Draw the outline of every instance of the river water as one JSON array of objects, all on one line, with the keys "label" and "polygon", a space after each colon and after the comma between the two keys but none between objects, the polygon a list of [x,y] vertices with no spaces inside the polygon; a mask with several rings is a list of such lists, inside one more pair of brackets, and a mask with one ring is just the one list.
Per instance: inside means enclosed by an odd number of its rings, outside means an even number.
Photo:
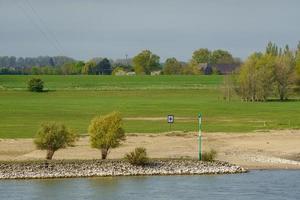
[{"label": "river water", "polygon": [[0,180],[0,199],[5,200],[9,199],[16,200],[37,200],[56,199],[75,200],[87,199],[136,200],[161,199],[176,200],[195,199],[216,200],[220,199],[225,200],[249,200],[255,199],[272,200],[276,199],[281,200],[300,200],[300,170],[267,170],[261,171],[257,170],[245,174],[223,175],[191,176],[166,176],[122,177],[86,178],[62,179],[34,180]]}]

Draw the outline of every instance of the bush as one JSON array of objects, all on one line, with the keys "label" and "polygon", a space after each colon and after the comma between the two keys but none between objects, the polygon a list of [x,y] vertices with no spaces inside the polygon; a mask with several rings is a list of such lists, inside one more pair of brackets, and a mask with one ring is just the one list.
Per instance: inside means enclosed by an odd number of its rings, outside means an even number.
[{"label": "bush", "polygon": [[62,148],[66,148],[68,146],[73,146],[73,145],[77,138],[77,135],[75,134],[71,131],[64,125],[53,122],[54,123],[48,123],[42,124],[40,130],[38,131],[35,139],[34,142],[37,148],[43,150],[47,150],[47,154],[46,159],[51,160],[55,151]]},{"label": "bush", "polygon": [[29,80],[28,83],[28,90],[34,92],[41,92],[43,91],[44,83],[41,79],[37,78],[33,78]]},{"label": "bush", "polygon": [[139,147],[137,148],[135,148],[135,150],[131,152],[126,154],[124,158],[127,161],[131,164],[133,165],[140,166],[146,165],[148,163],[149,159],[147,156],[147,153],[145,148]]},{"label": "bush", "polygon": [[102,116],[96,117],[92,120],[88,130],[90,137],[90,141],[91,145],[93,148],[97,148],[101,150],[102,159],[106,159],[107,155],[108,155],[109,149],[118,147],[120,145],[121,141],[125,140],[125,132],[123,128],[122,127],[122,119],[119,112],[113,112],[105,116]]},{"label": "bush", "polygon": [[212,149],[208,152],[204,152],[202,155],[202,161],[206,161],[210,162],[214,161],[217,155],[217,151],[213,149]]}]

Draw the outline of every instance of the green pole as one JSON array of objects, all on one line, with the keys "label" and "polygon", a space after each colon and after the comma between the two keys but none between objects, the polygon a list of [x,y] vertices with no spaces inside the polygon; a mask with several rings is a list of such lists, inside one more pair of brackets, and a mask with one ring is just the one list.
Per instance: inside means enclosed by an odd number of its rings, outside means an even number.
[{"label": "green pole", "polygon": [[198,115],[198,126],[199,130],[198,135],[198,159],[201,160],[202,160],[202,129],[201,131],[202,127],[202,116],[200,112]]}]

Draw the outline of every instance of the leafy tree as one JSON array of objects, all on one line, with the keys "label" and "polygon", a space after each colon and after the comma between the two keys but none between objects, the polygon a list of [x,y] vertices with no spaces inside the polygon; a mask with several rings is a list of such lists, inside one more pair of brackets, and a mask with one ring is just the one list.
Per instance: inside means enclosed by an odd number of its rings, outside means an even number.
[{"label": "leafy tree", "polygon": [[34,92],[42,92],[44,87],[44,83],[41,79],[37,78],[33,78],[29,80],[28,83],[28,90]]},{"label": "leafy tree", "polygon": [[257,53],[250,56],[242,66],[239,73],[238,78],[237,84],[238,84],[237,90],[239,95],[241,96],[243,100],[252,101],[266,101],[271,94],[277,94],[280,100],[287,100],[289,92],[295,82],[295,72],[300,65],[300,54],[299,54],[300,44],[299,42],[298,49],[295,54],[291,51],[288,45],[283,48],[278,48],[275,43],[269,42],[269,44],[267,45],[265,54]]},{"label": "leafy tree", "polygon": [[256,101],[257,99],[256,91],[257,89],[257,74],[258,74],[256,66],[262,55],[261,53],[255,53],[251,55],[250,55],[243,65],[241,66],[237,80],[238,87],[237,88],[237,92],[241,97],[244,101]]},{"label": "leafy tree", "polygon": [[66,75],[72,75],[79,74],[81,71],[81,65],[83,64],[79,63],[81,64],[77,64],[76,62],[71,62],[69,63],[65,63],[61,68],[63,74]]},{"label": "leafy tree", "polygon": [[81,74],[83,68],[85,64],[83,61],[79,61],[75,63],[73,69],[73,74]]},{"label": "leafy tree", "polygon": [[31,68],[31,74],[36,75],[41,74],[39,68],[40,67],[34,66]]},{"label": "leafy tree", "polygon": [[73,146],[77,138],[77,135],[75,134],[67,128],[66,127],[65,125],[56,123],[55,122],[53,123],[46,123],[41,125],[41,127],[37,133],[36,137],[34,141],[35,144],[37,148],[43,150],[47,150],[47,152],[46,159],[51,160],[53,156],[56,151],[62,148],[65,148],[69,146]]},{"label": "leafy tree", "polygon": [[106,58],[105,58],[99,62],[96,66],[96,74],[101,75],[111,75],[112,71],[112,67],[109,60]]},{"label": "leafy tree", "polygon": [[300,77],[300,41],[297,47],[296,56],[295,63],[296,61],[296,71],[299,77]]},{"label": "leafy tree", "polygon": [[177,59],[173,57],[174,58],[168,58],[165,63],[164,65],[163,72],[163,73],[167,75],[172,74],[181,74],[182,72],[182,66],[180,62],[178,61],[177,60]]},{"label": "leafy tree", "polygon": [[205,63],[213,65],[213,66],[217,64],[230,64],[235,63],[235,60],[231,54],[227,51],[220,49],[212,51],[212,52],[205,48],[201,48],[193,52],[192,60],[191,60],[190,64],[194,66],[199,66],[199,64],[201,64]]},{"label": "leafy tree", "polygon": [[283,55],[279,56],[276,58],[275,71],[275,80],[277,91],[278,97],[279,95],[280,100],[286,100],[288,97],[288,90],[290,86],[294,83],[294,77],[293,75],[294,71],[294,67],[295,65],[293,56],[291,52],[287,52]]},{"label": "leafy tree", "polygon": [[125,132],[123,128],[122,127],[122,119],[119,112],[113,112],[109,114],[108,115],[95,117],[91,122],[89,126],[88,130],[90,137],[90,143],[93,148],[96,148],[101,150],[102,159],[106,159],[110,149],[118,147],[120,145],[121,141],[125,140]]},{"label": "leafy tree", "polygon": [[184,66],[183,65],[182,74],[189,75],[198,75],[203,74],[203,70],[202,72],[201,69],[199,66],[191,64],[190,62],[189,64],[188,64]]},{"label": "leafy tree", "polygon": [[210,59],[210,63],[214,65],[215,64],[230,64],[234,63],[234,59],[232,55],[227,51],[219,49],[214,51],[211,54]]},{"label": "leafy tree", "polygon": [[89,61],[86,63],[85,64],[82,69],[82,72],[80,73],[85,74],[95,74],[95,72],[96,62],[94,61]]},{"label": "leafy tree", "polygon": [[280,49],[279,51],[279,48],[278,47],[275,43],[269,42],[267,45],[265,53],[268,54],[270,54],[274,56],[280,55],[278,54],[280,53],[278,52],[282,50]]},{"label": "leafy tree", "polygon": [[152,71],[158,69],[160,65],[159,63],[160,57],[154,54],[150,51],[148,50],[143,50],[143,51],[134,57],[132,63],[133,61],[133,66],[136,73],[137,74],[150,74],[151,72]]},{"label": "leafy tree", "polygon": [[270,54],[264,54],[258,61],[256,66],[257,72],[257,77],[256,100],[261,101],[266,101],[268,97],[272,94],[272,89],[275,79],[275,59],[277,58]]},{"label": "leafy tree", "polygon": [[197,65],[203,63],[210,63],[211,52],[206,48],[203,48],[199,49],[193,52],[191,64],[193,65]]},{"label": "leafy tree", "polygon": [[113,70],[112,75],[125,75],[126,73],[123,67],[117,67]]}]

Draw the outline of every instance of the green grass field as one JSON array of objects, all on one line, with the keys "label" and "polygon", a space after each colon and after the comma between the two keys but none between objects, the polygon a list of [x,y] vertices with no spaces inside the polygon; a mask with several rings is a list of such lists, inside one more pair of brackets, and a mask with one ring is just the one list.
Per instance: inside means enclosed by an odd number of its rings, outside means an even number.
[{"label": "green grass field", "polygon": [[[219,87],[222,82],[223,76],[145,76],[137,77],[91,76],[39,76],[45,81],[45,85],[51,91],[42,93],[33,93],[26,91],[26,82],[31,76],[0,76],[0,138],[20,138],[33,137],[41,123],[47,121],[57,121],[62,122],[82,134],[86,133],[90,121],[94,116],[108,113],[114,110],[120,111],[125,118],[124,126],[127,133],[156,133],[169,131],[170,128],[166,121],[166,115],[175,114],[175,123],[171,126],[172,131],[197,131],[197,115],[199,111],[203,114],[203,129],[207,132],[247,132],[256,130],[273,129],[300,128],[300,101],[277,102],[273,101],[262,103],[241,102],[237,96],[230,102],[222,100],[222,95]],[[151,120],[143,118],[152,118]]]},{"label": "green grass field", "polygon": [[44,80],[45,84],[45,88],[51,90],[143,90],[150,89],[148,90],[159,89],[197,89],[210,88],[215,87],[222,83],[224,77],[220,76],[121,76],[104,76],[88,75],[90,76],[82,75],[71,75],[65,76],[61,75],[59,76],[53,75],[31,76],[22,75],[16,76],[6,75],[2,75],[0,78],[0,90],[25,90],[27,86],[27,82],[30,78],[35,77],[40,77]]}]

